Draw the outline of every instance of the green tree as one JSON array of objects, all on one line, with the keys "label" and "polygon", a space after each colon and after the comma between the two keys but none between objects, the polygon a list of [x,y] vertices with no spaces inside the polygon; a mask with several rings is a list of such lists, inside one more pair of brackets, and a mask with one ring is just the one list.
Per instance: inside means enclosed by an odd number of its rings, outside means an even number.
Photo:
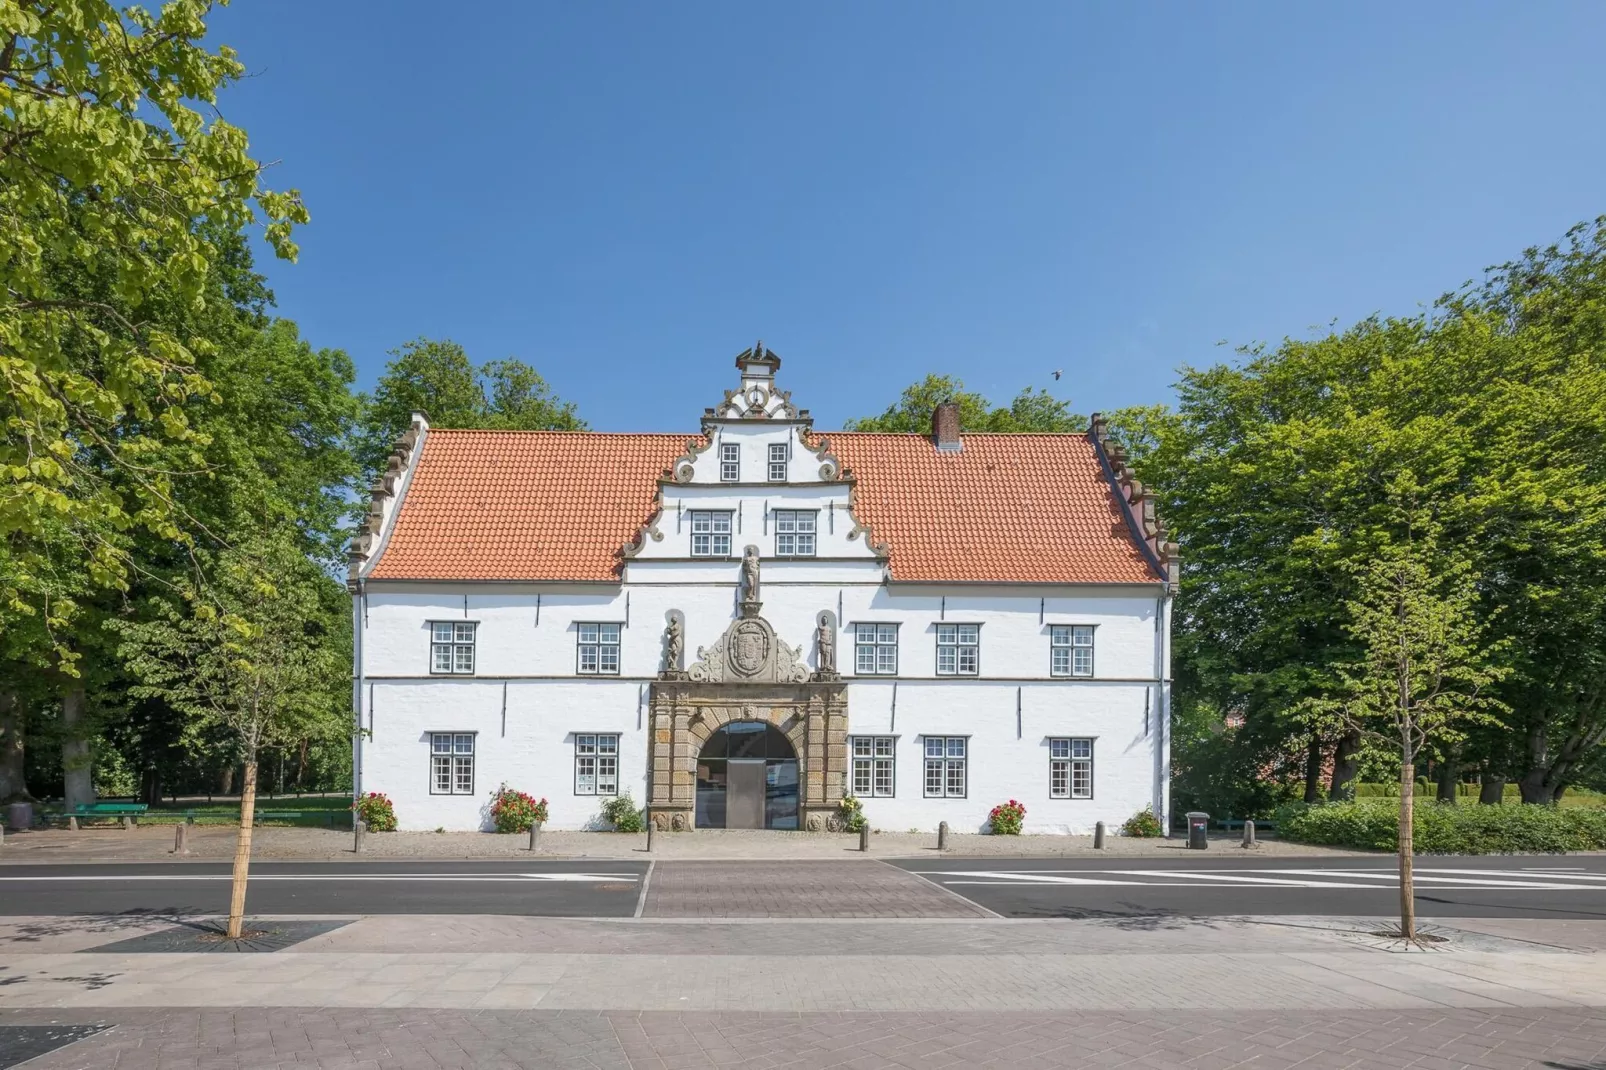
[{"label": "green tree", "polygon": [[[70,606],[48,607],[52,545],[76,544],[85,574],[98,587],[120,582],[127,569],[128,546],[120,534],[138,526],[167,539],[180,538],[169,470],[151,454],[196,440],[189,409],[212,388],[193,366],[198,340],[143,317],[146,298],[161,288],[190,304],[202,303],[216,247],[208,235],[217,227],[230,234],[257,219],[276,254],[294,259],[291,226],[308,218],[297,194],[267,191],[243,131],[215,115],[219,92],[244,72],[232,49],[203,47],[208,0],[170,0],[154,14],[136,6],[120,11],[104,0],[0,4],[0,240],[7,252],[0,260],[0,407],[0,532],[8,544],[0,575],[0,632],[16,625],[19,617],[71,610]],[[83,294],[63,265],[94,264],[110,282],[103,292]],[[70,663],[72,651],[62,646],[57,657]],[[115,484],[103,478],[109,468],[120,474]]]},{"label": "green tree", "polygon": [[984,395],[965,390],[963,381],[955,377],[932,374],[905,389],[897,402],[878,416],[847,420],[844,429],[852,431],[929,434],[936,405],[946,402],[958,403],[962,430],[972,432],[1028,433],[1081,432],[1088,428],[1086,418],[1071,411],[1068,402],[1057,399],[1045,391],[1026,388],[1007,406],[993,407]]},{"label": "green tree", "polygon": [[366,396],[357,453],[365,473],[381,469],[397,438],[406,430],[415,411],[425,412],[434,427],[510,430],[583,430],[587,426],[578,416],[574,404],[560,400],[535,370],[517,359],[491,361],[477,368],[457,342],[419,338],[389,352],[391,359],[371,395]]},{"label": "green tree", "polygon": [[[1506,674],[1500,642],[1490,643],[1480,620],[1475,576],[1468,563],[1442,550],[1431,527],[1424,533],[1412,531],[1416,517],[1407,514],[1405,539],[1381,547],[1369,563],[1358,568],[1358,592],[1347,604],[1346,630],[1360,648],[1357,658],[1337,667],[1338,681],[1332,695],[1310,703],[1307,708],[1316,721],[1359,734],[1395,751],[1398,759],[1400,784],[1398,851],[1402,937],[1416,941],[1413,872],[1413,808],[1417,757],[1430,742],[1443,746],[1460,742],[1470,725],[1494,723],[1500,704],[1487,693]],[[1412,495],[1407,476],[1392,487],[1396,494]]]},{"label": "green tree", "polygon": [[245,770],[228,929],[231,939],[241,936],[250,859],[259,756],[265,748],[345,732],[349,667],[335,638],[344,616],[340,586],[305,555],[295,532],[269,521],[254,535],[218,555],[209,585],[187,585],[182,601],[158,600],[144,619],[115,622],[122,656],[139,683],[130,690],[137,697],[158,698],[187,715],[186,733],[204,745],[210,731],[224,732],[231,741]]}]

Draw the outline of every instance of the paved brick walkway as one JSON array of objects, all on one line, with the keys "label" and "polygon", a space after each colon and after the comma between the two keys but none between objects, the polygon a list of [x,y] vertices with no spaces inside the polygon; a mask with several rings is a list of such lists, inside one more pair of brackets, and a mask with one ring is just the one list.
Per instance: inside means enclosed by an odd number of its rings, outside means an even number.
[{"label": "paved brick walkway", "polygon": [[27,1070],[104,1067],[122,1070],[433,1070],[444,1068],[537,1068],[544,1070],[664,1070],[707,1067],[879,1068],[1132,1068],[1301,1070],[1597,1070],[1606,1064],[1606,1009],[1417,1012],[1082,1014],[663,1013],[496,1011],[252,1010],[128,1011],[94,1017],[32,1012],[0,1012],[0,1024],[72,1020],[113,1022],[115,1027],[28,1063]]},{"label": "paved brick walkway", "polygon": [[984,909],[917,876],[888,865],[870,862],[659,862],[654,866],[643,917],[735,918],[974,918],[991,916]]}]

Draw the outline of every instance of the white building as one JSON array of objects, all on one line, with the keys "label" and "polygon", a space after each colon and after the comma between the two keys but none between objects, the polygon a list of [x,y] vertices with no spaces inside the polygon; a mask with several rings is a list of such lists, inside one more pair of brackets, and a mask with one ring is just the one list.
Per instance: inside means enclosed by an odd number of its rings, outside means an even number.
[{"label": "white building", "polygon": [[550,828],[596,827],[606,797],[629,791],[660,827],[830,828],[844,791],[857,795],[875,828],[984,830],[991,807],[1012,798],[1025,803],[1027,832],[1089,832],[1097,820],[1115,825],[1148,806],[1167,819],[1169,623],[1177,556],[1097,416],[1088,435],[962,434],[955,406],[938,409],[932,436],[818,432],[774,381],[781,360],[760,345],[736,358],[741,383],[703,416],[700,436],[430,429],[421,415],[399,443],[353,552],[357,790],[389,794],[403,829],[488,828],[488,797],[502,783],[550,800]]}]

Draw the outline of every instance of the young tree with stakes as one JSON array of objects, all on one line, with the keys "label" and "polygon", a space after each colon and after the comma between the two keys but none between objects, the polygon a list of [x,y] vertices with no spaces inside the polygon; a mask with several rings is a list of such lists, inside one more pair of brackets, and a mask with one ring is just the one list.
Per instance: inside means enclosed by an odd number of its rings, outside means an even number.
[{"label": "young tree with stakes", "polygon": [[1460,741],[1469,727],[1498,722],[1494,712],[1502,705],[1484,692],[1507,672],[1498,662],[1504,644],[1487,642],[1476,614],[1476,578],[1467,564],[1441,549],[1435,531],[1415,532],[1408,513],[1404,541],[1380,547],[1374,558],[1358,568],[1358,596],[1347,604],[1347,631],[1361,650],[1357,659],[1339,668],[1338,695],[1308,704],[1315,726],[1357,732],[1372,742],[1397,753],[1400,759],[1398,849],[1401,937],[1416,942],[1413,872],[1414,785],[1417,756],[1430,741],[1444,747]]},{"label": "young tree with stakes", "polygon": [[227,936],[241,937],[253,830],[258,757],[262,749],[344,730],[345,665],[327,634],[331,620],[338,621],[338,586],[301,552],[290,532],[273,528],[219,554],[209,584],[189,584],[182,605],[159,601],[149,620],[116,622],[122,656],[141,683],[130,691],[138,697],[158,697],[191,716],[185,732],[199,741],[207,731],[221,728],[234,738],[245,769]]}]

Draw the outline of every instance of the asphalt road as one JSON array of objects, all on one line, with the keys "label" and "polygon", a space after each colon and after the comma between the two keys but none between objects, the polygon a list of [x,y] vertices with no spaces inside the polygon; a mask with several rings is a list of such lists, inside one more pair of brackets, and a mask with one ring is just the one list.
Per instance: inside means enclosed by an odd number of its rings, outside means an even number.
[{"label": "asphalt road", "polygon": [[[923,859],[892,862],[916,880],[925,879],[1007,918],[1069,918],[1248,915],[1392,916],[1398,909],[1398,882],[1392,858],[1267,858],[1213,851],[1165,858],[1055,859]],[[501,914],[570,917],[632,917],[646,894],[648,866],[641,860],[507,861],[261,862],[253,865],[247,910],[258,915],[437,914]],[[153,914],[211,915],[227,911],[231,867],[222,862],[11,865],[0,867],[0,915]],[[1418,858],[1416,900],[1420,917],[1606,918],[1606,855]],[[751,893],[727,863],[659,862],[678,871],[714,864],[736,903]],[[799,882],[808,885],[810,869],[830,864],[796,861]]]},{"label": "asphalt road", "polygon": [[[892,863],[1008,918],[1084,918],[1158,916],[1297,915],[1390,916],[1399,912],[1397,866],[1392,858],[1258,858],[1213,851],[1171,859],[919,859]],[[1606,855],[1567,856],[1419,857],[1416,861],[1415,900],[1420,917],[1509,917],[1606,920]]]},{"label": "asphalt road", "polygon": [[[323,863],[259,862],[252,865],[246,908],[255,915],[428,914],[498,914],[585,917],[631,917],[635,912],[648,864],[634,861],[529,861],[500,862],[345,862]],[[136,914],[226,914],[232,885],[229,862],[100,864],[8,865],[0,869],[0,915]]]}]

